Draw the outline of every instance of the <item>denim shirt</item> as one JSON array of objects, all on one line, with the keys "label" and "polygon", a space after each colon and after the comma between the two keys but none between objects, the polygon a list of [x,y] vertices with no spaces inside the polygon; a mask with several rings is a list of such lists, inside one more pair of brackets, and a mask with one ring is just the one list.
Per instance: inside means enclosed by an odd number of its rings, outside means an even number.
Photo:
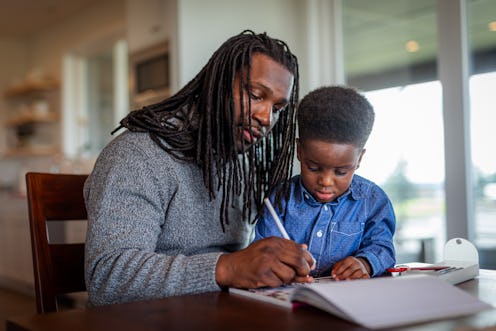
[{"label": "denim shirt", "polygon": [[[282,201],[281,209],[274,205],[275,209],[291,239],[299,243],[306,243],[310,252],[317,261],[316,268],[310,275],[317,277],[329,275],[334,264],[348,256],[363,257],[368,261],[372,269],[371,276],[376,276],[385,273],[386,268],[392,267],[395,263],[395,253],[393,243],[393,237],[395,229],[395,217],[392,205],[385,192],[377,185],[361,176],[355,175],[348,190],[334,201],[326,203],[321,203],[314,199],[302,185],[300,175],[296,175],[291,180],[289,201]],[[272,236],[282,236],[267,209],[265,209],[262,216],[257,220],[255,240]],[[271,194],[272,203],[275,195]]]}]

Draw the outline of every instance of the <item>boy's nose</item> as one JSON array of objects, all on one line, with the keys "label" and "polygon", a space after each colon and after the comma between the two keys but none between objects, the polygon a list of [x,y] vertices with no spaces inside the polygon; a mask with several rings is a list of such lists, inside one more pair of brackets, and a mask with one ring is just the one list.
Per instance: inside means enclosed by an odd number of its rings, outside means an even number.
[{"label": "boy's nose", "polygon": [[319,179],[318,184],[323,187],[328,187],[333,185],[334,181],[333,176],[329,175],[323,175],[325,176],[320,176]]}]

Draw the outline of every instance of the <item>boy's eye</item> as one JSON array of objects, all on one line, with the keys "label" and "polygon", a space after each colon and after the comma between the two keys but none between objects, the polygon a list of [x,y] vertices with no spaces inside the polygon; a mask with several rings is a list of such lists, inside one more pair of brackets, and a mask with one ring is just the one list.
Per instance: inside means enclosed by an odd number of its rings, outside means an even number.
[{"label": "boy's eye", "polygon": [[319,170],[319,168],[315,166],[309,166],[307,167],[310,172],[318,172]]},{"label": "boy's eye", "polygon": [[336,170],[335,173],[337,176],[345,176],[347,173],[347,171],[340,170]]}]

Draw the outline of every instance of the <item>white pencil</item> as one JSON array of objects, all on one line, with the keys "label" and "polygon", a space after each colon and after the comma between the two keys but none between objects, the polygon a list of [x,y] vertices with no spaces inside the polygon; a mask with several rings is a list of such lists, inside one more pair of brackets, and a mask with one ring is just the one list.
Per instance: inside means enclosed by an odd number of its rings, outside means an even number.
[{"label": "white pencil", "polygon": [[275,211],[269,199],[265,197],[264,202],[276,224],[283,237],[284,238],[290,240],[290,238],[284,227],[281,222],[281,221]]}]

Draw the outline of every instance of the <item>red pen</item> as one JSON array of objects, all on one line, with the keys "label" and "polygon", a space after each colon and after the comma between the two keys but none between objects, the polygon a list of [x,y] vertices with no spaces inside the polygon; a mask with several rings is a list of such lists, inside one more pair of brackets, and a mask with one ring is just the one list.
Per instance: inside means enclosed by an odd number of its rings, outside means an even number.
[{"label": "red pen", "polygon": [[433,271],[446,269],[450,267],[451,266],[433,266],[417,267],[399,266],[395,266],[397,267],[385,269],[389,272],[401,272],[418,270],[419,271]]}]

